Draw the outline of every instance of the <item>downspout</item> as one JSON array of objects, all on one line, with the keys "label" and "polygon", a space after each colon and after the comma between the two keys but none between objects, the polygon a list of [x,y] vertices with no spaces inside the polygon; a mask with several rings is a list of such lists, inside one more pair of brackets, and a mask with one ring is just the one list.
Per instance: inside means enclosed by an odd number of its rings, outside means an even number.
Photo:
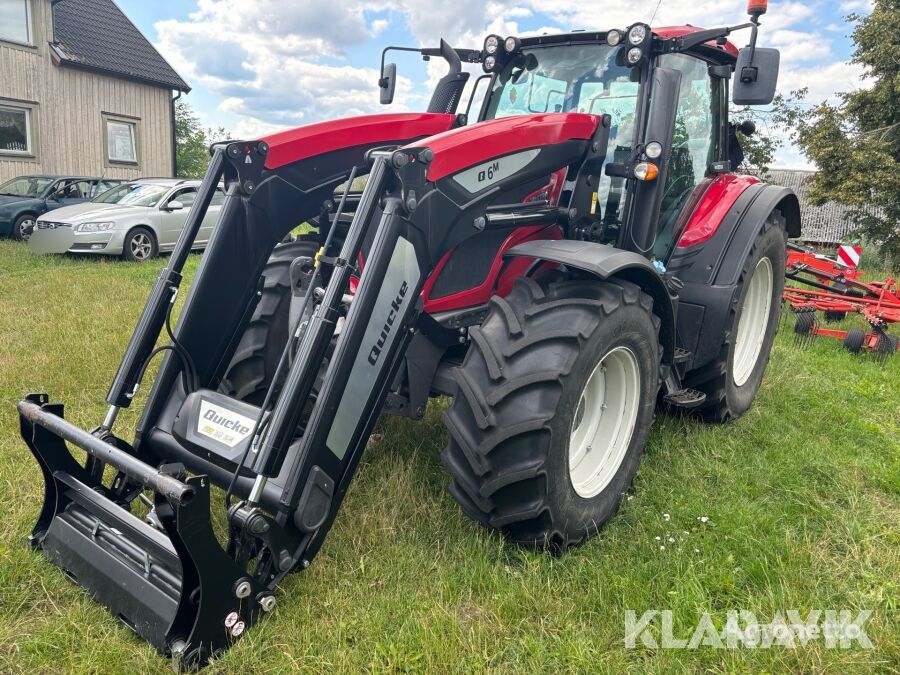
[{"label": "downspout", "polygon": [[171,99],[170,108],[171,106],[171,120],[172,142],[172,177],[177,179],[177,150],[176,125],[175,104],[181,97],[183,93],[181,90],[178,90],[177,95]]}]

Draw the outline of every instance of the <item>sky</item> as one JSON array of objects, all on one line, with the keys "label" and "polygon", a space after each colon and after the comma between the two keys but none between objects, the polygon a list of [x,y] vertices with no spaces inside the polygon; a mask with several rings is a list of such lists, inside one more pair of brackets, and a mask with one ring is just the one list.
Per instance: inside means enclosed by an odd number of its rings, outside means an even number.
[{"label": "sky", "polygon": [[[503,36],[620,28],[642,20],[656,26],[691,24],[705,28],[746,22],[745,0],[522,0],[152,0],[116,0],[120,6],[194,90],[186,98],[205,126],[225,128],[235,138],[252,138],[273,131],[317,121],[378,112],[425,109],[433,85],[444,72],[442,60],[424,62],[416,54],[391,56],[398,64],[397,96],[391,107],[379,106],[377,81],[381,51],[386,45],[437,46],[442,37],[457,47],[480,48],[484,36],[492,32]],[[769,2],[769,12],[762,17],[759,45],[781,49],[780,91],[786,93],[804,86],[809,88],[808,103],[834,98],[836,93],[867,86],[858,65],[847,63],[852,53],[851,27],[843,18],[851,12],[867,13],[871,0],[782,0]],[[812,168],[805,157],[788,144],[776,156],[775,167]],[[731,37],[739,47],[746,43],[747,30]]]}]

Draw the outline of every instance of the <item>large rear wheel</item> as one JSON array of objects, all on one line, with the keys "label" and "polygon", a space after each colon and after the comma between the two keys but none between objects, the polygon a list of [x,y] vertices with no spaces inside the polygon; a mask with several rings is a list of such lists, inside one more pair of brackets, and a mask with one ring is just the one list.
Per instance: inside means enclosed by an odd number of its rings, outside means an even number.
[{"label": "large rear wheel", "polygon": [[449,491],[469,517],[523,545],[560,551],[591,538],[615,513],[636,472],[653,418],[659,383],[659,322],[652,310],[652,300],[635,285],[622,281],[566,280],[542,286],[532,279],[520,279],[506,298],[495,297],[484,323],[471,331],[472,345],[456,375],[458,393],[444,419],[451,436],[442,458],[452,477]]},{"label": "large rear wheel", "polygon": [[759,389],[770,355],[776,332],[779,314],[778,309],[783,290],[786,252],[784,219],[776,210],[768,218],[761,228],[744,262],[733,299],[723,343],[716,361],[687,374],[684,386],[704,392],[707,400],[696,410],[700,416],[709,421],[723,422],[738,417],[749,409]]}]

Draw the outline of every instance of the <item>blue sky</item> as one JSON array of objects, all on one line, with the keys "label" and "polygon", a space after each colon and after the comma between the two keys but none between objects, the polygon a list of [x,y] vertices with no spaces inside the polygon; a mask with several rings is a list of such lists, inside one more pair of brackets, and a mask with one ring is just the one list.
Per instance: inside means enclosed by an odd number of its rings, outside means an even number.
[{"label": "blue sky", "polygon": [[[745,21],[745,0],[608,0],[599,3],[580,0],[437,0],[166,0],[117,0],[120,6],[194,89],[187,99],[208,126],[227,128],[235,137],[250,138],[273,130],[330,118],[387,110],[378,105],[377,70],[381,49],[388,44],[436,46],[442,36],[456,46],[478,47],[486,33],[505,35],[619,27],[654,17],[654,26],[689,24],[707,27]],[[833,97],[835,93],[863,86],[860,67],[846,63],[853,49],[844,15],[869,10],[869,0],[782,0],[770,2],[769,12],[762,19],[761,45],[778,47],[782,52],[780,88],[784,92],[807,85],[813,102]],[[440,62],[425,63],[413,56],[397,58],[400,78],[394,110],[413,110],[425,107],[431,85],[441,73]],[[775,161],[779,166],[804,167],[809,163],[791,147],[785,147]],[[740,47],[746,38],[742,32],[734,37]]]}]

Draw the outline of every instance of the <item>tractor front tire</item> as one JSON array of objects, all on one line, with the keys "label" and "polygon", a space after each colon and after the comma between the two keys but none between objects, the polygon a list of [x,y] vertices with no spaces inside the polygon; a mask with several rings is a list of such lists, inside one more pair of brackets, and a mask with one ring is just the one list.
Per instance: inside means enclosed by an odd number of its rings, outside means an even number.
[{"label": "tractor front tire", "polygon": [[263,271],[264,285],[261,298],[233,356],[219,387],[221,392],[231,397],[256,405],[260,404],[273,379],[276,368],[288,340],[292,291],[290,284],[290,265],[297,257],[314,257],[319,248],[318,240],[302,238],[276,246]]},{"label": "tractor front tire", "polygon": [[653,312],[652,298],[627,281],[566,280],[545,284],[521,277],[507,297],[494,297],[482,326],[471,329],[472,343],[461,366],[454,372],[459,391],[444,418],[450,438],[441,458],[452,476],[449,491],[469,517],[520,545],[559,553],[593,536],[615,513],[636,472],[654,417],[660,368],[659,321]]},{"label": "tractor front tire", "polygon": [[728,322],[722,346],[716,360],[686,375],[685,386],[706,393],[706,401],[695,410],[701,418],[713,422],[722,422],[739,417],[750,408],[758,392],[770,355],[776,332],[784,284],[786,260],[786,236],[783,216],[775,210],[763,224],[743,264],[730,309]]}]

